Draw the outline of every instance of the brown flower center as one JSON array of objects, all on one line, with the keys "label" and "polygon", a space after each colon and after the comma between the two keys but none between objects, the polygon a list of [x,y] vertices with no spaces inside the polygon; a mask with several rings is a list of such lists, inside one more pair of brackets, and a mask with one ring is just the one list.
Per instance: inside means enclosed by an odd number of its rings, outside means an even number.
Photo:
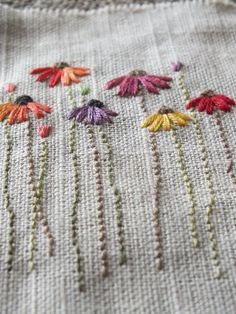
[{"label": "brown flower center", "polygon": [[33,100],[30,96],[26,95],[22,95],[22,96],[17,97],[15,101],[16,104],[21,105],[26,105],[31,102],[33,102]]},{"label": "brown flower center", "polygon": [[58,62],[54,64],[54,67],[61,68],[62,69],[66,67],[69,67],[69,64],[65,62]]},{"label": "brown flower center", "polygon": [[215,95],[215,92],[212,90],[204,90],[203,93],[202,91],[200,95],[202,96],[211,97]]},{"label": "brown flower center", "polygon": [[136,69],[131,71],[130,70],[129,75],[134,76],[143,76],[147,74],[144,70]]},{"label": "brown flower center", "polygon": [[172,109],[167,107],[168,106],[163,106],[159,109],[158,113],[163,114],[173,113],[175,111],[173,110]]}]

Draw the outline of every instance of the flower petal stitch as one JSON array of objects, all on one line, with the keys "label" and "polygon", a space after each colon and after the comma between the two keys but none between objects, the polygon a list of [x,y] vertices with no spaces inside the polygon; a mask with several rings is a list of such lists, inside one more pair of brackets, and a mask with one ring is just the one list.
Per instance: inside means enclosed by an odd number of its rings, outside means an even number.
[{"label": "flower petal stitch", "polygon": [[111,80],[105,84],[104,89],[111,89],[118,86],[118,91],[117,95],[122,97],[125,96],[136,96],[140,90],[145,89],[149,93],[153,93],[157,94],[159,92],[158,88],[163,89],[171,88],[167,82],[171,82],[172,78],[164,76],[149,75],[145,71],[141,70],[133,70],[127,75],[121,76]]},{"label": "flower petal stitch", "polygon": [[90,74],[90,70],[88,68],[76,67],[72,67],[68,64],[64,62],[59,62],[54,65],[55,66],[49,67],[45,67],[32,69],[30,72],[31,75],[38,74],[40,75],[36,78],[36,81],[42,82],[43,81],[48,80],[48,86],[50,87],[54,87],[61,81],[62,85],[67,86],[67,85],[71,85],[72,82],[77,83],[81,82],[80,81],[80,77],[85,76]]}]

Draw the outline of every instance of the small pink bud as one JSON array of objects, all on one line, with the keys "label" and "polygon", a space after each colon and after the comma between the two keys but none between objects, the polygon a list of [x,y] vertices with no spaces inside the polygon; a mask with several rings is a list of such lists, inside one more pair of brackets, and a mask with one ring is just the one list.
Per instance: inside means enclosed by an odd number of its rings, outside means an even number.
[{"label": "small pink bud", "polygon": [[42,138],[44,138],[48,137],[51,130],[51,126],[49,125],[42,125],[37,128],[37,134]]},{"label": "small pink bud", "polygon": [[4,86],[4,91],[7,93],[11,93],[16,89],[16,85],[12,83],[6,83]]},{"label": "small pink bud", "polygon": [[177,72],[180,71],[180,70],[182,66],[182,64],[178,61],[179,62],[174,63],[176,62],[171,62],[171,69],[173,72]]}]

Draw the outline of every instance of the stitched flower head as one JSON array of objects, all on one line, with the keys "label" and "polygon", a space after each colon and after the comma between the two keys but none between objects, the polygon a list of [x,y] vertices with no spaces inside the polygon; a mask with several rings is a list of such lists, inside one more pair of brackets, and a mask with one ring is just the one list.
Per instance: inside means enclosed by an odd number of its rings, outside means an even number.
[{"label": "stitched flower head", "polygon": [[168,83],[172,80],[172,78],[164,76],[149,75],[145,71],[141,70],[133,70],[127,75],[121,76],[114,79],[110,81],[105,84],[104,89],[111,89],[118,86],[118,91],[117,96],[136,96],[141,89],[145,89],[149,93],[153,93],[157,94],[159,91],[159,89],[165,89],[170,87]]},{"label": "stitched flower head", "polygon": [[202,92],[199,97],[197,97],[189,101],[186,105],[186,109],[189,109],[197,107],[198,112],[206,111],[207,114],[212,114],[215,109],[221,110],[222,111],[227,112],[231,110],[231,106],[235,106],[236,104],[234,100],[222,94],[218,94],[211,90],[207,90],[203,92]]},{"label": "stitched flower head", "polygon": [[64,62],[59,62],[54,65],[55,66],[49,67],[45,67],[32,69],[29,74],[39,74],[39,75],[36,79],[36,81],[40,81],[41,82],[47,80],[48,80],[48,84],[50,88],[55,86],[61,81],[62,85],[71,85],[72,82],[77,83],[81,82],[80,81],[80,77],[85,76],[90,74],[90,70],[88,68],[76,67],[72,67],[68,64]]},{"label": "stitched flower head", "polygon": [[16,98],[17,99],[13,102],[7,102],[0,105],[0,121],[2,121],[6,118],[8,117],[8,122],[9,124],[20,123],[25,122],[28,118],[29,112],[32,112],[34,116],[38,119],[44,117],[44,113],[49,113],[51,112],[51,108],[49,106],[40,104],[41,103],[34,102],[32,98],[31,97],[27,95],[23,95]]},{"label": "stitched flower head", "polygon": [[78,123],[85,122],[92,125],[101,125],[107,123],[112,123],[113,118],[117,116],[118,114],[104,106],[104,105],[101,101],[92,99],[85,105],[81,107],[75,107],[68,115],[68,119],[72,119],[74,118]]},{"label": "stitched flower head", "polygon": [[183,126],[183,127],[188,125],[188,123],[191,119],[192,118],[183,113],[175,111],[165,106],[164,106],[160,108],[160,110],[156,113],[148,116],[141,125],[141,128],[145,128],[149,127],[148,131],[152,132],[156,132],[160,130],[161,128],[165,131],[170,131],[173,127],[174,125]]}]

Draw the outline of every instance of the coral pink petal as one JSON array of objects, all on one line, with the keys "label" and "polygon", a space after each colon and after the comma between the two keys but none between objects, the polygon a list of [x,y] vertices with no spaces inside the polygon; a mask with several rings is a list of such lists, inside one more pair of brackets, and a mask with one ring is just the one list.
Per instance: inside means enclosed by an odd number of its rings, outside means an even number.
[{"label": "coral pink petal", "polygon": [[212,96],[212,99],[214,102],[220,99],[224,101],[226,103],[232,106],[235,106],[236,104],[236,102],[232,99],[224,95],[220,94],[214,96]]},{"label": "coral pink petal", "polygon": [[50,69],[53,69],[53,67],[44,67],[40,68],[36,68],[29,71],[31,72],[28,73],[33,74],[39,74]]},{"label": "coral pink petal", "polygon": [[127,76],[122,76],[117,78],[116,78],[112,80],[111,80],[104,85],[103,89],[111,89],[121,84],[122,82],[126,77]]},{"label": "coral pink petal", "polygon": [[117,95],[118,95],[122,97],[126,95],[130,82],[132,79],[132,77],[130,76],[126,76],[123,80],[121,84],[119,86]]},{"label": "coral pink petal", "polygon": [[155,85],[154,85],[145,78],[145,76],[140,76],[138,79],[146,90],[150,93],[158,93],[158,90]]},{"label": "coral pink petal", "polygon": [[49,106],[40,104],[41,103],[37,103],[33,102],[35,103],[28,103],[28,105],[32,105],[38,108],[38,109],[47,113],[51,113],[51,108]]},{"label": "coral pink petal", "polygon": [[53,72],[53,69],[48,69],[50,70],[47,70],[41,73],[36,79],[36,81],[42,81],[50,77]]},{"label": "coral pink petal", "polygon": [[48,83],[49,87],[53,87],[57,85],[60,80],[60,79],[62,75],[62,70],[60,69],[55,69],[54,72],[51,77]]},{"label": "coral pink petal", "polygon": [[200,96],[198,97],[193,99],[188,102],[185,107],[187,108],[185,109],[189,109],[194,107],[197,106],[203,97],[204,96]]},{"label": "coral pink petal", "polygon": [[42,125],[37,128],[37,133],[41,138],[45,138],[49,136],[51,130],[51,126],[49,125]]}]

